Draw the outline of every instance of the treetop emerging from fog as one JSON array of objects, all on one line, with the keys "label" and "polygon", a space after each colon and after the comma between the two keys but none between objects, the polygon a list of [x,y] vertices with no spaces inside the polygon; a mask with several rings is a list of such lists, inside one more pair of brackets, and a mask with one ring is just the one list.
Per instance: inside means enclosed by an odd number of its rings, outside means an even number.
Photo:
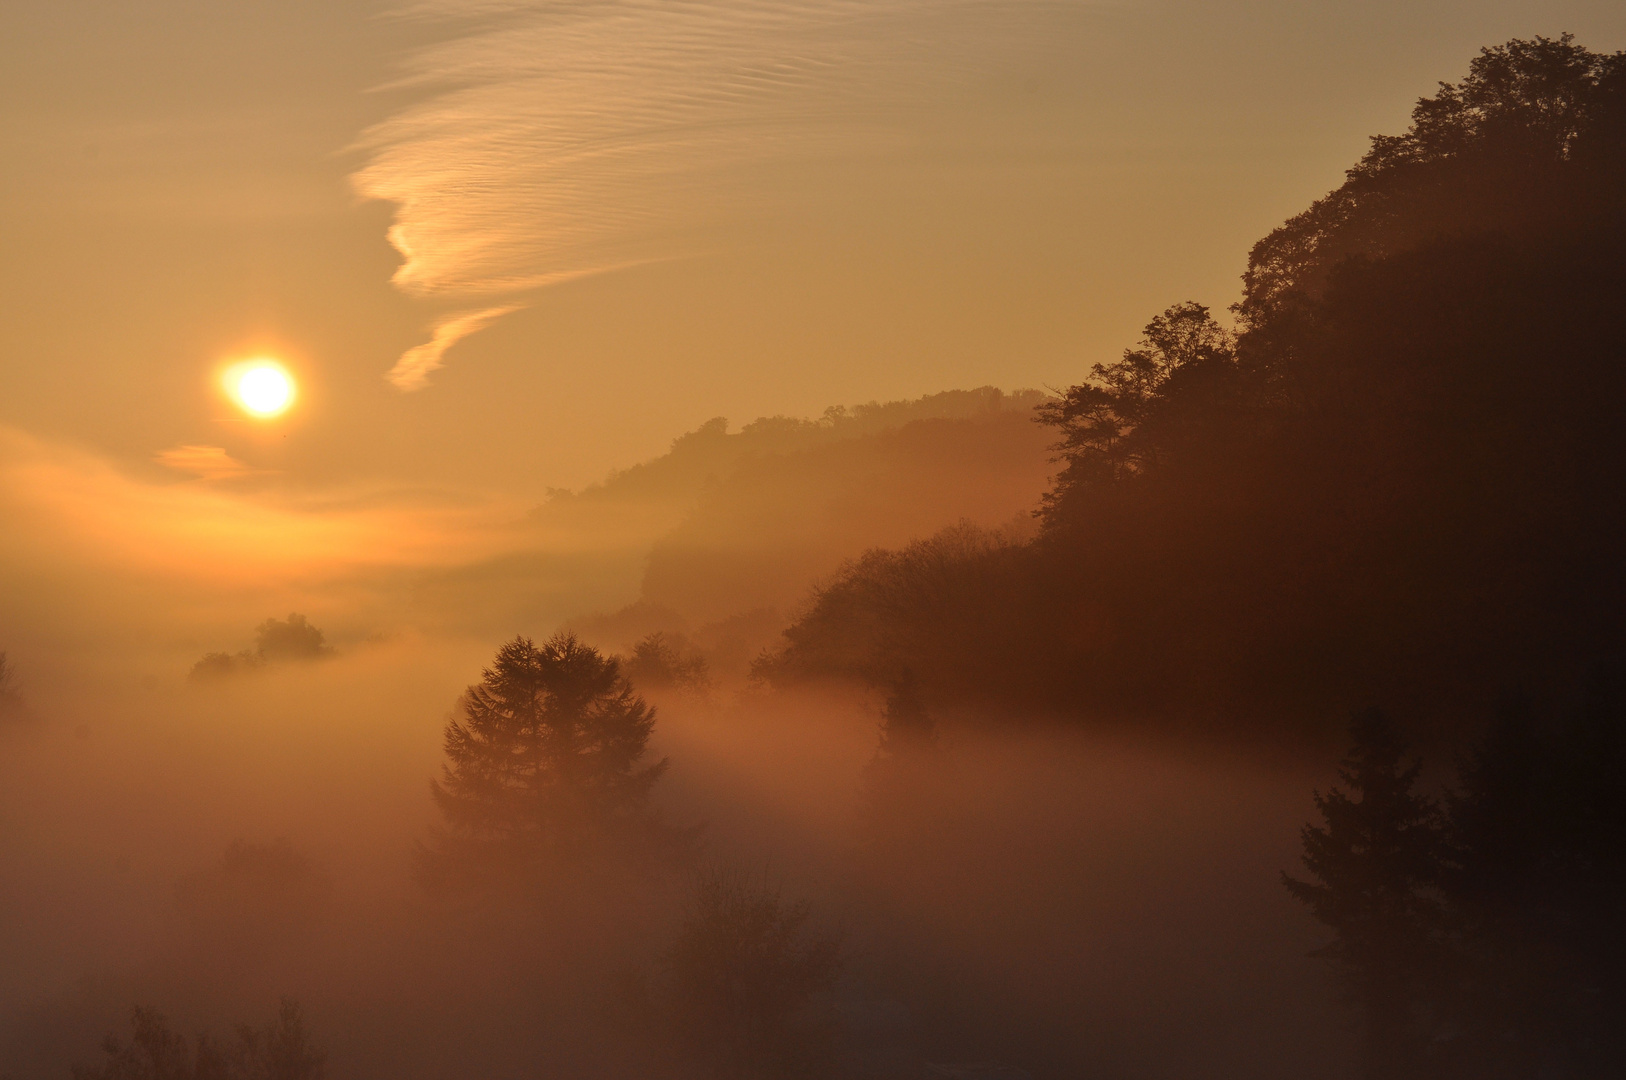
[{"label": "treetop emerging from fog", "polygon": [[522,636],[503,644],[479,683],[468,688],[443,736],[446,759],[441,780],[433,784],[433,794],[451,830],[441,846],[441,854],[524,856],[578,849],[609,834],[634,830],[644,823],[647,795],[666,769],[666,761],[641,765],[656,715],[622,675],[619,662],[563,632],[538,645]]}]

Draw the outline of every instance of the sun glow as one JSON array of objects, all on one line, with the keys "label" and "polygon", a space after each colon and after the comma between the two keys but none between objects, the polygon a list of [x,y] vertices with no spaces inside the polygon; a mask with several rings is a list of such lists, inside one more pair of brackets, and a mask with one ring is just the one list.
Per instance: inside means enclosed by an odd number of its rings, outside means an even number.
[{"label": "sun glow", "polygon": [[254,416],[267,418],[279,415],[288,409],[295,397],[295,384],[286,369],[274,361],[266,359],[257,359],[233,366],[226,373],[224,381],[228,393],[239,406]]}]

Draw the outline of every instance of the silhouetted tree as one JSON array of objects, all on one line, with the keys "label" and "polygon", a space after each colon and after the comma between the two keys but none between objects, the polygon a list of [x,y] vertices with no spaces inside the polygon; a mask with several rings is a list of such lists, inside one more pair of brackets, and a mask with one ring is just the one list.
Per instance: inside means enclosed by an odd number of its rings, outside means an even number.
[{"label": "silhouetted tree", "polygon": [[811,907],[804,901],[787,901],[769,877],[714,868],[701,871],[678,936],[664,957],[653,994],[654,1022],[682,1070],[691,1075],[736,1080],[812,1078],[827,1074],[832,1066],[835,1027],[827,999],[839,965],[839,944],[810,932]]},{"label": "silhouetted tree", "polygon": [[110,1034],[102,1045],[107,1059],[98,1066],[75,1065],[72,1070],[74,1080],[322,1080],[325,1057],[311,1042],[304,1029],[302,1011],[296,1002],[283,998],[277,1017],[263,1027],[240,1025],[233,1040],[223,1049],[202,1035],[194,1042],[169,1028],[162,1014],[138,1006],[132,1011],[130,1039],[127,1043]]},{"label": "silhouetted tree", "polygon": [[1323,954],[1336,962],[1367,1022],[1367,1075],[1482,1080],[1598,1080],[1619,1075],[1626,1062],[1626,931],[1620,919],[1620,896],[1626,892],[1626,669],[1612,661],[1595,668],[1581,704],[1546,721],[1523,695],[1504,698],[1489,729],[1462,759],[1443,821],[1430,802],[1413,791],[1418,766],[1403,767],[1402,748],[1380,713],[1368,712],[1356,721],[1354,749],[1341,772],[1359,801],[1337,791],[1317,801],[1327,825],[1305,829],[1306,862],[1320,884],[1287,880],[1289,889],[1339,934]]},{"label": "silhouetted tree", "polygon": [[162,1014],[137,1006],[131,1016],[131,1036],[127,1043],[110,1034],[102,1044],[107,1060],[99,1066],[75,1065],[72,1070],[74,1080],[213,1080],[220,1075],[222,1064],[203,1039],[195,1050],[186,1037],[171,1030]]},{"label": "silhouetted tree", "polygon": [[238,1028],[235,1041],[223,1055],[229,1080],[320,1080],[324,1074],[325,1054],[314,1046],[304,1029],[303,1012],[296,1002],[286,998],[281,1001],[277,1016],[262,1027],[243,1025]]},{"label": "silhouetted tree", "polygon": [[438,845],[441,855],[486,853],[518,858],[581,850],[611,836],[650,835],[653,825],[647,808],[648,793],[666,769],[666,760],[642,765],[656,713],[631,688],[614,657],[606,657],[571,634],[558,634],[539,646],[522,636],[502,646],[479,684],[469,687],[444,733],[445,766],[432,792],[450,830]]},{"label": "silhouetted tree", "polygon": [[323,632],[309,623],[305,615],[291,612],[286,620],[267,619],[256,628],[255,655],[263,662],[275,662],[289,660],[312,660],[331,656],[334,651],[325,641]]},{"label": "silhouetted tree", "polygon": [[1189,302],[1171,307],[1146,325],[1139,347],[1126,350],[1118,363],[1093,365],[1090,380],[1068,388],[1061,397],[1038,405],[1036,420],[1059,429],[1063,438],[1053,448],[1065,466],[1045,500],[1045,515],[1052,523],[1074,489],[1110,483],[1158,466],[1173,433],[1164,429],[1183,388],[1199,378],[1221,375],[1234,363],[1234,335],[1218,325],[1204,305]]},{"label": "silhouetted tree", "polygon": [[1304,863],[1313,880],[1305,882],[1283,874],[1286,889],[1336,934],[1332,942],[1317,952],[1335,965],[1364,1023],[1363,1076],[1375,1080],[1427,1075],[1425,1055],[1437,1026],[1443,955],[1443,912],[1439,894],[1443,847],[1440,815],[1435,803],[1415,790],[1421,764],[1405,764],[1405,747],[1387,717],[1375,708],[1358,713],[1351,725],[1352,747],[1338,774],[1349,788],[1314,795],[1324,823],[1303,828]]}]

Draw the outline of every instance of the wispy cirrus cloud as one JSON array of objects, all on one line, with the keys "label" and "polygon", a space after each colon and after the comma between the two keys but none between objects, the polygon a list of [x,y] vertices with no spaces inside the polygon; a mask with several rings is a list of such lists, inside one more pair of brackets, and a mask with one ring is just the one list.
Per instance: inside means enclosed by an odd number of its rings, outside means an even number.
[{"label": "wispy cirrus cloud", "polygon": [[406,351],[386,376],[387,380],[403,391],[416,390],[427,384],[429,374],[442,366],[444,352],[459,340],[478,331],[496,319],[517,309],[521,305],[505,305],[451,315],[439,321],[433,326],[431,340]]},{"label": "wispy cirrus cloud", "polygon": [[[935,89],[954,82],[1036,11],[1078,5],[1078,0],[650,0],[431,0],[404,13],[410,17],[447,19],[452,37],[415,55],[398,86],[422,88],[428,96],[367,131],[358,144],[369,157],[352,181],[363,196],[396,204],[390,240],[404,258],[392,280],[403,290],[418,296],[514,294],[604,270],[702,252],[717,221],[751,213],[775,196],[759,179],[762,166],[887,152],[928,105]],[[404,391],[420,387],[451,344],[519,303],[442,321],[431,341],[408,352],[388,378]]]}]

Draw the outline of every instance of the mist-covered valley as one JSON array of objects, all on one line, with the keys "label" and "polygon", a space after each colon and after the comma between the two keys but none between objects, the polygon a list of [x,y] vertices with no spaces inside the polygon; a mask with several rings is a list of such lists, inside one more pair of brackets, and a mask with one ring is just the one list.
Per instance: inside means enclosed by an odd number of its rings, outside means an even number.
[{"label": "mist-covered valley", "polygon": [[385,482],[310,487],[270,469],[207,467],[185,480],[7,427],[0,439],[0,1076],[8,1080],[503,1080],[536,1077],[919,1080],[1613,1077],[1626,1057],[1619,889],[1626,877],[1626,706],[1619,302],[1626,279],[1626,61],[1562,36],[1487,47],[1354,165],[1342,185],[1254,245],[1235,309],[1176,302],[1066,388],[965,391],[692,428],[656,457],[535,505],[488,491]]}]

